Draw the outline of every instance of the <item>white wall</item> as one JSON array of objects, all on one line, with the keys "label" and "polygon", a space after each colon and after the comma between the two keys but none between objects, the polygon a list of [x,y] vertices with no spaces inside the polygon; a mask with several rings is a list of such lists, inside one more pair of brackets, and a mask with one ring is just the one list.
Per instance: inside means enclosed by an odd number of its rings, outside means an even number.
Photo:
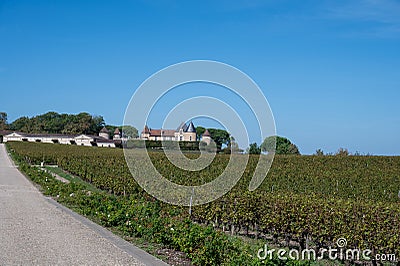
[{"label": "white wall", "polygon": [[3,142],[12,141],[22,141],[22,136],[16,133],[13,133],[3,136]]},{"label": "white wall", "polygon": [[82,146],[92,146],[91,142],[95,141],[93,139],[93,138],[83,135],[81,135],[79,136],[74,138],[75,141],[77,145]]},{"label": "white wall", "polygon": [[[14,132],[10,134],[3,136],[3,142],[14,141],[23,141],[23,139],[27,139],[28,142],[37,142],[38,139],[41,143],[50,143],[54,144],[53,139],[57,139],[59,144],[71,144],[71,141],[75,141],[76,145],[83,146],[92,146],[93,138],[85,135],[80,135],[74,138],[70,137],[56,137],[48,136],[40,137],[28,136],[26,137]],[[115,143],[111,142],[103,142],[105,143],[99,142],[101,143],[97,143],[97,146],[102,147],[109,147],[116,148]]]},{"label": "white wall", "polygon": [[115,148],[115,144],[113,143],[97,143],[97,146],[100,147],[106,147]]}]

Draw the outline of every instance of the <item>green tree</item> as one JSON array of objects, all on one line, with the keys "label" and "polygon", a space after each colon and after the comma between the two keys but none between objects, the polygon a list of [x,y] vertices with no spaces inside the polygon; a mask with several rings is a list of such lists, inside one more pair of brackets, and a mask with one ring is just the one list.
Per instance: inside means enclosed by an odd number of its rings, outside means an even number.
[{"label": "green tree", "polygon": [[41,132],[50,133],[60,133],[62,130],[64,126],[61,115],[55,112],[49,112],[45,114],[38,117],[41,125]]},{"label": "green tree", "polygon": [[250,145],[248,149],[248,153],[251,154],[261,154],[261,149],[262,148],[258,147],[257,143],[254,143],[250,144]]},{"label": "green tree", "polygon": [[239,148],[239,146],[237,142],[232,138],[231,140],[230,147],[231,153],[241,153],[245,150]]},{"label": "green tree", "polygon": [[101,116],[97,115],[92,117],[90,121],[90,125],[88,131],[88,133],[94,135],[98,134],[101,129],[105,126],[104,118]]},{"label": "green tree", "polygon": [[84,133],[85,134],[90,134],[88,133],[90,126],[92,117],[90,114],[86,113],[80,113],[77,115],[69,115],[67,119],[66,123],[62,131],[63,134],[80,134]]},{"label": "green tree", "polygon": [[323,156],[324,154],[323,150],[321,149],[317,149],[315,153],[315,155],[319,156]]},{"label": "green tree", "polygon": [[212,139],[216,144],[218,150],[220,151],[223,144],[224,145],[229,146],[231,140],[230,135],[226,130],[210,128],[208,130]]},{"label": "green tree", "polygon": [[29,118],[25,116],[24,116],[22,117],[21,117],[12,122],[9,126],[10,129],[15,131],[19,131],[23,132],[30,133],[32,129],[32,125]]},{"label": "green tree", "polygon": [[197,140],[199,141],[201,140],[201,136],[202,136],[206,129],[204,127],[200,126],[196,127]]},{"label": "green tree", "polygon": [[349,153],[348,149],[343,148],[339,148],[337,152],[334,154],[337,156],[348,156],[349,154]]},{"label": "green tree", "polygon": [[138,131],[135,127],[128,125],[119,126],[109,125],[105,125],[105,126],[110,133],[112,138],[114,132],[116,128],[118,128],[122,135],[122,136],[130,138],[136,138],[140,135],[138,135]]},{"label": "green tree", "polygon": [[74,134],[97,134],[104,125],[104,121],[103,117],[99,116],[93,116],[87,113],[81,113],[76,115],[70,114],[59,114],[55,112],[47,112],[47,113],[30,118],[24,117],[19,118],[10,124],[9,128],[13,130],[18,131],[29,133],[51,133]]},{"label": "green tree", "polygon": [[237,153],[242,153],[243,151],[243,149],[240,149],[238,144],[233,136],[231,136],[231,139],[228,145],[223,150],[222,148],[222,152],[226,154]]},{"label": "green tree", "polygon": [[[227,147],[229,146],[231,141],[231,137],[229,133],[225,130],[222,129],[208,128],[208,130],[210,134],[210,136],[215,143],[217,147],[218,150],[221,151],[222,145],[226,145]],[[207,129],[201,126],[198,126],[197,128],[196,126],[197,140],[200,141],[201,137],[205,131]]]},{"label": "green tree", "polygon": [[7,113],[5,112],[0,112],[0,130],[4,130],[7,129]]},{"label": "green tree", "polygon": [[62,133],[67,134],[89,134],[94,135],[98,134],[98,133],[105,124],[102,116],[93,116],[88,113],[84,112],[83,112],[76,115],[69,115],[66,117],[64,117],[66,123],[62,131]]},{"label": "green tree", "polygon": [[300,154],[298,147],[294,144],[288,139],[283,137],[277,136],[271,136],[266,138],[263,142],[260,147],[263,152],[272,152],[275,150],[276,155],[277,154]]},{"label": "green tree", "polygon": [[89,134],[90,132],[91,123],[92,117],[89,113],[84,112],[77,114],[75,121],[77,122],[76,127],[77,125],[77,133],[82,133]]},{"label": "green tree", "polygon": [[125,125],[123,126],[122,127],[122,132],[123,136],[130,138],[136,138],[140,135],[138,135],[138,130],[134,127],[129,125]]}]

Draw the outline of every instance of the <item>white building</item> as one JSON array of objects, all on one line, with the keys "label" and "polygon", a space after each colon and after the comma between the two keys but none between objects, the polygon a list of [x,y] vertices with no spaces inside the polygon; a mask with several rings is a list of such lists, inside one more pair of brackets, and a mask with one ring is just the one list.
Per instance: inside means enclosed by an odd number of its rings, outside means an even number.
[{"label": "white building", "polygon": [[103,133],[101,136],[85,135],[86,134],[75,135],[51,134],[31,134],[19,132],[13,132],[3,136],[3,142],[16,141],[36,142],[47,143],[52,143],[86,146],[112,147],[116,147],[114,140],[109,139],[107,134],[107,139]]}]

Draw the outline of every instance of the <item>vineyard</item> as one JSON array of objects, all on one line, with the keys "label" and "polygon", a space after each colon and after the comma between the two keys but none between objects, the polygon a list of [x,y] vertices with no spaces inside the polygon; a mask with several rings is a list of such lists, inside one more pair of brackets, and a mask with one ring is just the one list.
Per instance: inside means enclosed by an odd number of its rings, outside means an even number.
[{"label": "vineyard", "polygon": [[[208,204],[193,207],[190,220],[199,224],[211,226],[220,231],[228,232],[233,235],[241,235],[261,239],[267,239],[276,245],[291,245],[300,248],[313,247],[317,249],[335,246],[335,241],[340,238],[346,238],[348,248],[372,249],[374,253],[394,253],[400,257],[400,157],[358,156],[276,156],[271,169],[261,186],[255,192],[249,192],[247,188],[257,163],[258,156],[250,156],[248,164],[243,176],[233,190],[218,200]],[[37,165],[44,161],[47,164],[56,164],[66,171],[81,178],[94,186],[118,197],[129,197],[133,195],[137,198],[152,200],[134,180],[126,164],[123,151],[119,149],[104,149],[93,147],[83,147],[62,145],[14,142],[7,144],[20,160]],[[190,185],[199,185],[213,180],[223,172],[229,160],[229,155],[217,155],[211,165],[200,171],[196,172],[181,170],[172,165],[162,152],[153,152],[149,154],[155,167],[162,175],[179,184]],[[189,215],[186,209],[160,203],[163,213],[170,213],[172,219],[183,220]],[[196,158],[197,154],[189,154],[185,156]],[[137,159],[138,168],[140,164],[140,154]]]}]

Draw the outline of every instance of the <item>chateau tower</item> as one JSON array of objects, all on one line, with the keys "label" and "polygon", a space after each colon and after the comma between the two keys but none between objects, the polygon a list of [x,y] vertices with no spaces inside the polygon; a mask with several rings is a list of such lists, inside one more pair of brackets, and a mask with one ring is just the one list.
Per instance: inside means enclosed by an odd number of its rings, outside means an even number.
[{"label": "chateau tower", "polygon": [[202,133],[201,141],[207,143],[208,146],[211,142],[211,136],[207,128],[203,134]]},{"label": "chateau tower", "polygon": [[104,139],[109,139],[109,132],[105,126],[100,130],[99,135],[99,137],[106,138]]},{"label": "chateau tower", "polygon": [[187,128],[186,132],[184,133],[185,139],[185,141],[196,141],[197,135],[196,136],[196,131],[195,127],[191,121],[189,125]]},{"label": "chateau tower", "polygon": [[116,140],[120,140],[121,138],[121,134],[118,128],[116,128],[114,132],[114,134],[113,139]]}]

